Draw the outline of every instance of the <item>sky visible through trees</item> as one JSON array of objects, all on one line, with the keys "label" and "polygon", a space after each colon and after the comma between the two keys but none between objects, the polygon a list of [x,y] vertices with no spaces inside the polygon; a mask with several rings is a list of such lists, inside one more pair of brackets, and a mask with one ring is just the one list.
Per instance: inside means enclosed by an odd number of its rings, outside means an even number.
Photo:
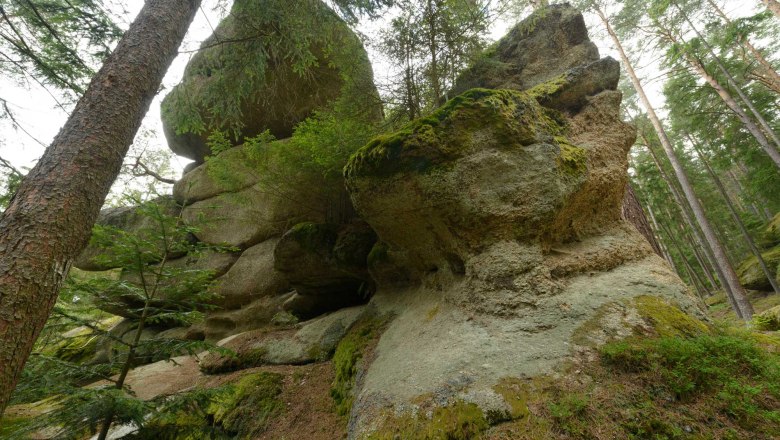
[{"label": "sky visible through trees", "polygon": [[[47,91],[35,83],[16,84],[4,78],[1,83],[2,95],[15,115],[19,125],[15,129],[11,120],[0,120],[0,155],[18,168],[30,167],[41,154],[67,118],[66,112],[59,108],[51,93],[57,94],[55,90]],[[136,147],[138,151],[167,153],[167,149],[160,122],[159,102],[167,91],[179,82],[187,62],[202,40],[208,37],[223,15],[226,8],[214,1],[204,3],[191,28],[177,58],[166,76],[163,84],[164,88],[153,104],[136,139]],[[661,54],[646,52],[637,65],[640,76],[644,77],[650,98],[656,108],[662,108],[664,101],[661,91],[665,75],[659,68]],[[380,86],[387,83],[398,68],[378,51],[376,46],[370,43],[366,45],[374,67],[375,80]],[[586,14],[591,37],[604,55],[617,56],[602,28],[593,14]],[[391,9],[376,21],[362,20],[358,29],[370,39],[378,38],[380,32],[399,11]],[[120,26],[126,27],[143,5],[143,0],[130,0],[123,3],[124,8],[112,7]],[[490,29],[489,39],[498,40],[512,25],[515,20],[504,18],[494,22]],[[752,8],[746,8],[743,1],[729,0],[725,5],[725,11],[735,18],[752,13]],[[173,156],[168,177],[177,178],[189,160]]]}]

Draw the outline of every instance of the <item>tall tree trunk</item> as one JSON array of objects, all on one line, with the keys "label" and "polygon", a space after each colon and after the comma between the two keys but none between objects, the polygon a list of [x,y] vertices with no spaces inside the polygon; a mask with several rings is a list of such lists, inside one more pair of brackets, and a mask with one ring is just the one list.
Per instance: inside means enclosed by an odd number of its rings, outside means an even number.
[{"label": "tall tree trunk", "polygon": [[[684,193],[718,264],[723,273],[725,280],[724,287],[728,287],[726,292],[735,307],[735,312],[741,319],[751,319],[753,312],[752,306],[748,300],[733,268],[729,263],[722,245],[718,240],[708,220],[704,214],[704,210],[696,196],[685,172],[671,144],[661,123],[644,91],[642,86],[614,30],[603,12],[597,4],[593,3],[594,9],[603,23],[616,46],[631,81],[641,101],[645,108],[673,168]],[[780,154],[777,161],[780,168]]]},{"label": "tall tree trunk", "polygon": [[672,243],[674,247],[679,255],[685,269],[689,276],[691,282],[694,286],[698,293],[700,298],[704,299],[706,289],[703,290],[703,285],[701,280],[699,276],[696,272],[690,265],[681,246],[674,236],[668,228],[664,228]]},{"label": "tall tree trunk", "polygon": [[0,221],[0,413],[4,410],[34,343],[45,323],[72,261],[87,243],[94,223],[106,196],[119,171],[126,152],[200,4],[200,0],[146,0],[144,7],[91,83],[66,123],[42,157],[24,180]]},{"label": "tall tree trunk", "polygon": [[655,232],[656,240],[659,244],[663,255],[666,260],[670,265],[674,266],[672,258],[667,247],[661,238],[660,227],[657,221],[653,211],[652,206],[648,203],[646,207],[653,229]]},{"label": "tall tree trunk", "polygon": [[769,281],[775,293],[780,294],[780,288],[775,278],[775,274],[768,266],[762,256],[760,251],[753,240],[735,208],[721,181],[710,165],[706,157],[693,139],[689,138],[693,147],[722,196],[733,219],[738,226],[751,252],[757,259],[759,265]]},{"label": "tall tree trunk", "polygon": [[768,10],[772,12],[776,17],[780,19],[780,2],[777,1],[779,0],[761,0]]},{"label": "tall tree trunk", "polygon": [[[681,213],[683,219],[693,237],[693,241],[698,245],[693,249],[700,248],[704,253],[709,266],[700,261],[701,266],[703,267],[713,287],[717,289],[718,285],[708,268],[711,267],[716,271],[720,284],[726,291],[729,287],[725,280],[725,276],[713,255],[711,248],[707,245],[705,240],[701,235],[695,221],[691,216],[688,210],[687,203],[664,169],[659,159],[644,133],[640,131],[640,135],[645,142],[648,150],[662,178],[667,185],[672,196]],[[667,211],[667,217],[672,218],[676,217]],[[682,224],[680,226],[681,231],[686,230]]]},{"label": "tall tree trunk", "polygon": [[[761,82],[769,88],[779,94],[780,94],[780,75],[774,67],[752,43],[747,37],[740,39],[740,43],[748,50],[761,67],[759,71],[763,73],[764,82]],[[724,20],[727,25],[732,25],[732,22],[722,9],[717,4],[714,0],[707,0],[708,3],[713,10]]]},{"label": "tall tree trunk", "polygon": [[649,224],[642,208],[630,183],[627,183],[621,210],[622,217],[634,225],[637,230],[644,236],[651,246],[655,253],[663,258],[664,256],[660,246],[653,233],[653,231]]}]

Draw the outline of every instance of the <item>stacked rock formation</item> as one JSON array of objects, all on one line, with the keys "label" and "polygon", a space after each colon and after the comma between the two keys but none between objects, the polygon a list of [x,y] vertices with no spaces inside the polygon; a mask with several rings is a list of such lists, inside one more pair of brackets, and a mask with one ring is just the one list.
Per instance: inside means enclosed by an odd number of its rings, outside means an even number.
[{"label": "stacked rock formation", "polygon": [[[333,391],[340,412],[349,415],[349,438],[401,438],[424,418],[467,416],[466,421],[481,426],[513,418],[513,404],[502,390],[504,384],[555,373],[609,339],[652,328],[654,311],[671,309],[699,315],[698,305],[680,280],[620,212],[627,181],[627,153],[635,138],[634,128],[620,119],[619,64],[611,58],[601,58],[588,36],[582,16],[570,6],[560,4],[520,23],[459,78],[449,101],[431,115],[372,141],[354,154],[344,170],[345,182],[356,216],[330,223],[327,203],[308,192],[304,175],[282,181],[283,190],[269,191],[262,176],[276,171],[279,161],[271,155],[260,170],[251,164],[245,145],[232,148],[187,172],[174,188],[173,198],[184,206],[180,216],[196,228],[195,239],[208,243],[227,243],[239,249],[235,254],[206,256],[195,264],[218,268],[221,311],[208,313],[204,324],[190,329],[190,336],[216,340],[239,353],[236,358],[207,359],[200,366],[210,373],[264,364],[300,364],[327,359],[336,350],[337,373]],[[205,153],[204,133],[172,136],[171,149],[200,161]],[[284,136],[264,115],[260,105],[257,117],[247,121],[247,136],[267,128]],[[307,321],[277,332],[267,329],[282,311]],[[235,182],[227,188],[215,177],[217,163],[228,164]],[[316,108],[322,97],[316,97],[306,108]]]},{"label": "stacked rock formation", "polygon": [[611,58],[599,58],[580,14],[570,6],[556,6],[519,24],[456,83],[455,97],[429,117],[414,122],[401,131],[376,139],[355,154],[345,169],[346,182],[358,213],[376,232],[381,242],[369,267],[379,287],[371,302],[380,315],[395,316],[378,339],[372,358],[357,381],[349,433],[356,439],[372,433],[382,439],[404,431],[420,412],[434,416],[443,409],[489,423],[513,416],[511,404],[500,392],[501,384],[556,372],[586,347],[648,325],[646,304],[671,302],[694,314],[700,312],[684,285],[637,231],[621,217],[621,202],[626,186],[627,153],[635,138],[634,128],[620,119],[619,64]]},{"label": "stacked rock formation", "polygon": [[[264,77],[242,103],[242,129],[240,137],[230,140],[238,145],[213,156],[213,160],[204,163],[204,158],[211,153],[206,141],[213,131],[226,129],[222,121],[207,110],[191,103],[206,103],[221,91],[218,79],[242,74],[245,52],[235,49],[235,45],[218,45],[215,41],[244,40],[254,36],[258,13],[252,2],[236,1],[230,14],[189,63],[182,82],[163,100],[163,125],[172,151],[196,161],[173,187],[173,196],[162,199],[169,216],[180,216],[184,223],[196,229],[192,237],[182,237],[207,244],[232,247],[232,252],[208,252],[197,257],[172,255],[166,264],[213,271],[216,278],[217,310],[207,312],[204,323],[187,329],[187,338],[215,341],[232,334],[269,325],[275,316],[287,321],[290,313],[301,320],[343,307],[366,302],[373,285],[366,269],[366,256],[376,239],[373,231],[357,219],[350,218],[351,206],[344,207],[340,224],[331,224],[335,202],[312,189],[311,176],[282,165],[279,154],[296,124],[337,99],[361,111],[367,119],[380,117],[381,112],[370,63],[361,42],[343,21],[319,0],[308,0],[296,4],[301,26],[314,19],[330,32],[312,40],[311,53],[321,54],[313,71],[303,77],[295,72],[291,61],[273,55],[272,47],[256,47],[256,57],[266,57]],[[149,222],[130,207],[105,210],[98,222],[131,231],[147,228]],[[250,157],[254,152],[240,142],[268,129],[277,139],[262,158]],[[90,246],[75,264],[82,270],[107,270],[93,260],[102,250]],[[201,131],[188,131],[185,118],[193,118],[193,111],[200,120],[208,122]],[[107,311],[131,318],[127,311],[113,305]],[[327,37],[332,46],[327,56],[321,51]],[[181,100],[187,99],[186,110]]]}]

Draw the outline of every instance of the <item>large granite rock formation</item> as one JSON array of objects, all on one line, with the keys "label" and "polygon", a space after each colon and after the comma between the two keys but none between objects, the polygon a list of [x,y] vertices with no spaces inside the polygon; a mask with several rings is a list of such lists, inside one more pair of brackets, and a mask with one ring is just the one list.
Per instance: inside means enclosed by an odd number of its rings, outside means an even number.
[{"label": "large granite rock formation", "polygon": [[634,140],[634,128],[619,119],[621,95],[616,89],[619,67],[613,59],[601,59],[587,36],[581,16],[570,6],[554,6],[541,16],[535,15],[519,24],[483,61],[501,68],[489,71],[478,65],[466,73],[458,85],[500,87],[495,90],[480,88],[463,91],[430,116],[413,122],[399,132],[375,139],[353,156],[344,172],[358,214],[375,229],[385,249],[372,258],[371,266],[381,265],[385,256],[393,255],[392,266],[405,270],[376,270],[378,289],[370,303],[381,313],[394,317],[379,338],[371,359],[366,361],[356,383],[350,421],[350,438],[390,438],[404,432],[403,420],[432,408],[468,409],[486,424],[512,415],[512,405],[497,388],[506,380],[522,380],[555,372],[591,346],[603,343],[607,336],[627,335],[653,325],[648,308],[679,307],[690,313],[700,313],[697,304],[671,269],[652,250],[644,238],[620,216],[626,182],[627,153]]},{"label": "large granite rock formation", "polygon": [[[201,163],[211,152],[206,140],[215,129],[232,133],[239,126],[239,133],[231,139],[235,145],[266,130],[279,139],[289,137],[295,125],[311,115],[313,111],[338,99],[343,99],[366,113],[381,114],[370,63],[360,41],[343,21],[327,6],[319,0],[296,1],[294,13],[273,14],[273,7],[289,8],[287,4],[266,4],[245,0],[234,1],[231,11],[188,64],[182,82],[167,95],[162,104],[163,129],[170,147],[176,153]],[[296,60],[293,50],[285,52],[278,47],[292,33],[310,43],[309,49],[316,59]],[[304,64],[308,66],[305,72],[300,67]]]}]

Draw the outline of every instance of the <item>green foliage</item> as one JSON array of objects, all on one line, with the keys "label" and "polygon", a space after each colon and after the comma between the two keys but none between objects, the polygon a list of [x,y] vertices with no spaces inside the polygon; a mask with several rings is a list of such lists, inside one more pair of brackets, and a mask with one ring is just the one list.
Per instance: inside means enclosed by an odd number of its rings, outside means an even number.
[{"label": "green foliage", "polygon": [[279,399],[282,389],[282,375],[270,372],[261,372],[243,376],[236,382],[212,389],[201,389],[168,398],[158,404],[156,410],[137,433],[129,437],[133,439],[176,440],[189,439],[225,439],[232,438],[247,439],[254,438],[263,433],[271,420],[285,409],[284,405]]},{"label": "green foliage", "polygon": [[381,34],[379,48],[388,58],[399,66],[399,72],[389,83],[390,117],[391,121],[403,123],[425,115],[438,107],[446,96],[446,91],[452,87],[458,74],[474,60],[487,43],[486,37],[494,6],[493,2],[480,0],[476,1],[458,0],[434,0],[425,2],[402,0],[398,2],[400,13]]},{"label": "green foliage", "polygon": [[22,78],[29,77],[39,83],[72,92],[74,98],[83,91],[95,68],[110,52],[112,45],[121,35],[121,31],[113,22],[104,2],[99,0],[12,0],[3,3],[0,25],[0,57],[8,62],[0,63],[0,73],[21,82]]},{"label": "green foliage", "polygon": [[[182,225],[179,218],[170,215],[170,210],[158,203],[140,203],[137,209],[141,227],[127,230],[112,226],[99,225],[94,228],[92,243],[103,251],[96,259],[107,266],[120,268],[121,276],[115,276],[116,271],[94,276],[71,276],[64,285],[58,305],[22,375],[13,403],[31,402],[49,396],[51,409],[13,434],[22,437],[43,427],[59,430],[58,438],[72,438],[95,432],[105,420],[142,426],[154,406],[137,398],[126,390],[122,374],[117,380],[116,373],[125,372],[141,363],[170,359],[174,356],[200,353],[214,347],[201,341],[188,341],[169,338],[142,339],[144,329],[161,324],[168,326],[187,325],[200,318],[213,296],[209,289],[213,275],[210,271],[170,263],[170,256],[184,253],[192,255],[207,249],[201,244],[194,244],[185,238],[191,229]],[[101,308],[121,308],[123,312],[135,316],[135,321],[128,329],[127,336],[111,331],[117,319],[107,319],[106,314],[95,312],[95,303]],[[111,353],[104,359],[96,358],[97,346],[111,346]],[[81,388],[84,384],[103,379],[109,385]]]},{"label": "green foliage", "polygon": [[768,402],[780,398],[780,357],[761,348],[753,337],[746,333],[733,331],[722,333],[703,335],[688,338],[668,337],[653,339],[631,340],[608,344],[601,349],[602,360],[608,365],[620,371],[633,373],[646,372],[657,375],[660,384],[676,398],[682,401],[691,401],[703,395],[715,395],[721,405],[719,409],[724,414],[746,425],[752,425],[764,419],[780,422],[780,412]]}]

